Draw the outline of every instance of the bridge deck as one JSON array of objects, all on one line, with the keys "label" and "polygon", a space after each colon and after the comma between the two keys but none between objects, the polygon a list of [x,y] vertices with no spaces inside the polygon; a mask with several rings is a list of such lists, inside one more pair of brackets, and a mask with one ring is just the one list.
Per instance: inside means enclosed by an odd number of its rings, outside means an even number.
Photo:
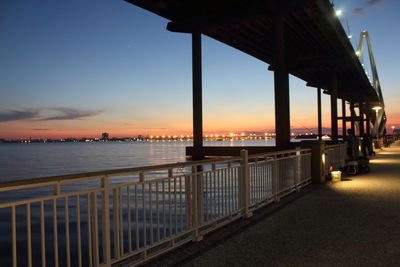
[{"label": "bridge deck", "polygon": [[282,210],[277,206],[267,208],[248,220],[244,220],[208,236],[200,243],[188,246],[156,262],[151,263],[151,265],[220,266],[340,266],[397,266],[400,258],[400,174],[400,145],[399,141],[390,148],[386,148],[371,160],[371,173],[348,177],[350,181],[345,181],[316,186],[307,193],[297,195],[296,201],[284,200],[278,205],[285,206]]}]

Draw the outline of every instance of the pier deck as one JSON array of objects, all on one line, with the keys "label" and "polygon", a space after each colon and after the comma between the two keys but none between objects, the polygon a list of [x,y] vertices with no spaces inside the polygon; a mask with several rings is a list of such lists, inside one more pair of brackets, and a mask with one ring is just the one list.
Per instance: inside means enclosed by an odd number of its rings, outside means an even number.
[{"label": "pier deck", "polygon": [[371,160],[371,173],[348,177],[348,181],[329,183],[319,186],[312,186],[308,192],[298,194],[261,210],[250,219],[240,221],[206,237],[202,242],[189,245],[148,265],[155,266],[177,265],[190,266],[376,266],[397,266],[400,259],[400,145],[398,140],[392,147],[386,148]]}]

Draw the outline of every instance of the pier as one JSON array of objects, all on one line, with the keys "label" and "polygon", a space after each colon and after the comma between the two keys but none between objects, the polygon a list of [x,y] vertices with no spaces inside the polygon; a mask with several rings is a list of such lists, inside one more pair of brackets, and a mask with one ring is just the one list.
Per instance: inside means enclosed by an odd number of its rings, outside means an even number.
[{"label": "pier", "polygon": [[394,145],[380,152],[371,161],[371,173],[347,177],[344,181],[311,187],[303,193],[297,193],[256,213],[253,218],[245,221],[238,222],[206,237],[203,242],[186,247],[176,252],[151,263],[149,266],[271,266],[397,266],[400,253],[400,243],[398,225],[400,218],[400,176],[400,141]]},{"label": "pier", "polygon": [[[350,128],[357,134],[355,157],[362,153],[358,141],[363,137],[379,139],[386,134],[385,126],[386,120],[385,108],[368,32],[361,32],[359,46],[354,50],[329,0],[227,1],[125,0],[130,3],[168,19],[167,30],[192,36],[193,146],[187,148],[186,153],[193,161],[170,164],[47,177],[0,183],[0,220],[2,232],[0,266],[67,266],[90,267],[133,266],[148,263],[161,265],[184,264],[189,266],[204,265],[312,265],[375,264],[394,265],[399,246],[397,225],[399,210],[400,184],[398,180],[400,153],[399,143],[378,153],[372,160],[371,173],[350,177],[336,183],[326,183],[332,170],[345,169],[347,156],[346,129]],[[275,147],[206,147],[203,142],[202,93],[202,34],[241,51],[264,62],[267,70],[274,72],[275,115]],[[298,77],[317,90],[318,114],[318,139],[291,143],[289,93],[289,74]],[[331,128],[331,141],[322,140],[321,93],[330,94]],[[360,60],[366,39],[374,78],[370,80]],[[341,100],[342,116],[338,116],[339,99]],[[339,120],[343,131],[339,134]],[[376,150],[382,146],[377,141]],[[215,241],[224,241],[219,246]]]},{"label": "pier", "polygon": [[[364,248],[370,251],[376,249],[380,254],[397,253],[398,239],[394,238],[385,243],[386,239],[396,234],[398,213],[399,189],[398,172],[400,156],[400,144],[398,140],[392,148],[386,148],[371,159],[371,173],[347,177],[341,182],[322,184],[329,175],[329,168],[339,169],[344,167],[345,146],[323,144],[324,160],[320,168],[312,167],[316,160],[312,149],[302,148],[253,155],[249,155],[247,150],[242,150],[240,156],[172,164],[69,175],[0,183],[0,209],[2,236],[1,265],[8,266],[131,266],[148,262],[173,250],[173,254],[160,259],[170,264],[180,262],[196,265],[225,260],[231,263],[252,262],[261,266],[264,260],[293,263],[303,257],[312,264],[325,259],[327,263],[342,262],[346,259],[356,260],[364,254]],[[284,206],[288,207],[268,217],[271,209]],[[201,252],[187,257],[188,250],[192,251],[202,247]],[[225,242],[220,246],[210,243],[209,238]],[[226,237],[220,238],[221,231],[231,233]],[[394,246],[387,252],[383,248],[390,246]],[[390,254],[384,260],[391,262]],[[204,250],[204,246],[213,248]]]}]

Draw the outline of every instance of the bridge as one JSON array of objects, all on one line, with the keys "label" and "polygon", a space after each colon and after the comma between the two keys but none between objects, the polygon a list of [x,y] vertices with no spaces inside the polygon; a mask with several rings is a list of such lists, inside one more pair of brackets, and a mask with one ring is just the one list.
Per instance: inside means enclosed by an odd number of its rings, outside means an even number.
[{"label": "bridge", "polygon": [[[196,1],[156,0],[143,1],[139,0],[125,0],[131,3],[168,19],[167,30],[192,35],[193,93],[193,128],[194,146],[187,148],[187,154],[198,160],[206,156],[239,155],[241,147],[207,147],[203,146],[202,89],[201,34],[205,35],[235,48],[268,64],[268,69],[274,72],[275,116],[276,148],[260,147],[248,147],[250,153],[257,153],[275,150],[293,148],[290,139],[289,73],[307,82],[308,86],[318,88],[318,116],[319,136],[321,136],[321,110],[320,99],[321,90],[331,97],[331,133],[333,142],[338,142],[338,121],[342,121],[342,137],[346,135],[347,122],[351,124],[352,129],[358,128],[360,137],[365,133],[383,136],[386,119],[382,94],[368,33],[361,33],[360,44],[357,51],[354,50],[329,0],[308,0],[258,1],[227,0],[219,1]],[[363,53],[363,39],[367,39],[368,49],[373,73],[373,81],[370,81],[360,60]],[[343,115],[345,113],[348,102],[352,113],[339,118],[337,114],[338,98],[342,100]],[[356,116],[355,108],[359,110]]]}]

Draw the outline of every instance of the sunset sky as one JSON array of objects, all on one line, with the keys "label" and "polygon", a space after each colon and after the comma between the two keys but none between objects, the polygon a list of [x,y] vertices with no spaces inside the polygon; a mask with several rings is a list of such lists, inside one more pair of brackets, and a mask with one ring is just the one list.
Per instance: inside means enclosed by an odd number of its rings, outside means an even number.
[{"label": "sunset sky", "polygon": [[[102,132],[109,132],[111,137],[168,134],[191,134],[192,128],[191,81],[191,35],[167,32],[166,28],[167,20],[120,0],[72,0],[68,1],[50,0],[1,0],[0,8],[0,138],[14,139],[23,138],[99,137]],[[219,133],[249,131],[274,131],[274,113],[273,74],[265,63],[207,37],[203,37],[203,104],[205,133]],[[389,133],[391,125],[400,128],[399,54],[400,0],[335,0],[335,8],[343,10],[343,22],[347,31],[347,21],[355,44],[361,31],[369,30],[385,101]],[[291,125],[293,129],[304,128],[315,128],[317,123],[316,102],[316,89],[305,86],[303,81],[291,77],[290,83],[291,103]],[[323,101],[324,110],[323,115],[324,127],[330,127],[329,98],[324,94]]]}]

